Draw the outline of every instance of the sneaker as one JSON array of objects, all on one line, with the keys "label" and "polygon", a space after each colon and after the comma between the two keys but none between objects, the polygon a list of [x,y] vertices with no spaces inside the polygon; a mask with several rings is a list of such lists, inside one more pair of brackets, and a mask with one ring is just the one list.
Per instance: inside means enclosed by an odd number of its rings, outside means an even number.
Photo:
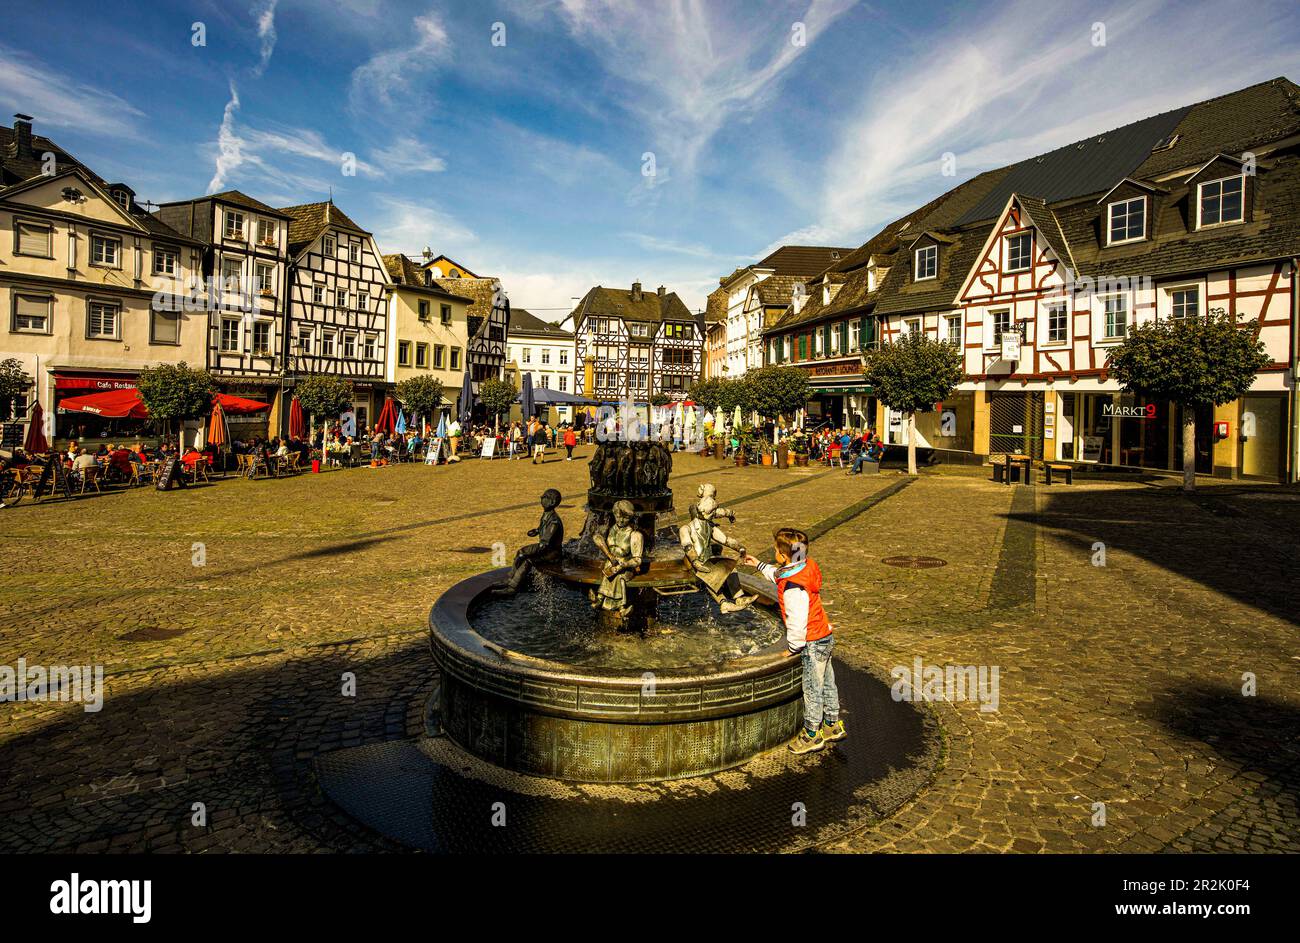
[{"label": "sneaker", "polygon": [[838,720],[833,724],[829,724],[823,723],[819,731],[820,736],[827,742],[832,742],[845,739],[847,735],[843,720]]},{"label": "sneaker", "polygon": [[822,731],[818,730],[815,734],[809,735],[806,729],[802,729],[794,740],[789,743],[790,752],[800,755],[818,751],[824,749],[826,742],[822,735]]}]

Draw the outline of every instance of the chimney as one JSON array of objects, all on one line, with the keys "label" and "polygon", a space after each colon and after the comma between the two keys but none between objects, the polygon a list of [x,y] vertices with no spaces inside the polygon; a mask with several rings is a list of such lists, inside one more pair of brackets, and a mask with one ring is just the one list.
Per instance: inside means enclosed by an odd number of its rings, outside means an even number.
[{"label": "chimney", "polygon": [[638,281],[632,283],[631,295],[631,299],[634,303],[643,300],[642,284]]},{"label": "chimney", "polygon": [[34,155],[32,143],[31,122],[31,116],[19,113],[14,115],[14,147],[15,157],[31,159]]},{"label": "chimney", "polygon": [[666,292],[665,286],[662,285],[657,288],[657,293],[660,298],[662,298],[665,296]]}]

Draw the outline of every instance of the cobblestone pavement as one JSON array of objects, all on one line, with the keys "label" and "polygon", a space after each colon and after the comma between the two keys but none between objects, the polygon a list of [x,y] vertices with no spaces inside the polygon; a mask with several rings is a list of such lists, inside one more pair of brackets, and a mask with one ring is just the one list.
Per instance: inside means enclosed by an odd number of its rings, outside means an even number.
[{"label": "cobblestone pavement", "polygon": [[[850,480],[837,470],[738,468],[690,455],[677,457],[673,485],[681,508],[701,480],[716,482],[722,503],[737,505],[737,536],[758,550],[778,523],[810,527],[842,656],[884,677],[896,666],[998,666],[998,710],[968,700],[929,704],[942,731],[943,765],[928,788],[891,817],[835,840],[830,851],[1300,850],[1300,659],[1290,567],[1300,549],[1300,494],[1284,488],[1210,483],[1192,500],[1164,481],[1090,482],[1048,488],[994,485],[982,469],[941,469],[913,481],[892,473]],[[319,851],[390,847],[329,805],[315,786],[310,760],[323,751],[416,735],[433,680],[424,627],[430,603],[453,582],[493,565],[494,544],[513,550],[539,513],[533,496],[554,485],[566,495],[561,511],[571,531],[580,527],[585,461],[467,463],[448,468],[359,469],[281,481],[230,480],[166,495],[148,489],[0,511],[7,552],[0,562],[0,665],[103,664],[108,677],[104,710],[37,702],[0,705],[0,850]],[[896,557],[938,557],[944,566],[908,569],[883,562]],[[874,494],[879,500],[855,517],[840,513]],[[347,673],[356,676],[356,697],[341,695]],[[1256,695],[1242,696],[1245,674],[1255,678]],[[201,802],[208,826],[191,824]]]}]

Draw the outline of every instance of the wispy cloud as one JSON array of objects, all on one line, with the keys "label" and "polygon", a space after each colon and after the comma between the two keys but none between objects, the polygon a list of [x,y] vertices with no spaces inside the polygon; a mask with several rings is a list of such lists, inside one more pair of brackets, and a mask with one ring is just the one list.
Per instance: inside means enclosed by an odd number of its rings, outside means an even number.
[{"label": "wispy cloud", "polygon": [[41,127],[72,128],[80,132],[131,139],[140,137],[146,114],[117,95],[83,83],[26,52],[0,44],[0,99],[5,109],[34,115]]},{"label": "wispy cloud", "polygon": [[260,60],[253,70],[255,76],[260,76],[268,65],[277,40],[277,35],[275,27],[275,14],[278,0],[256,0],[251,11],[255,18],[258,36],[260,43]]},{"label": "wispy cloud", "polygon": [[621,80],[626,90],[622,104],[645,123],[651,135],[647,144],[681,177],[691,177],[707,144],[724,124],[740,115],[757,111],[769,102],[781,78],[810,48],[822,32],[853,5],[853,0],[812,0],[803,12],[787,21],[775,16],[751,17],[744,7],[732,18],[721,7],[692,0],[676,0],[662,5],[630,0],[560,0],[559,13],[574,37],[591,47],[608,73]]},{"label": "wispy cloud", "polygon": [[441,19],[431,12],[414,18],[408,41],[377,53],[352,72],[349,102],[355,113],[366,114],[377,103],[391,107],[396,96],[402,96],[402,106],[415,107],[419,96],[414,95],[415,81],[448,60],[451,53],[451,42]]},{"label": "wispy cloud", "polygon": [[417,257],[426,245],[435,251],[457,257],[478,243],[478,237],[472,229],[439,206],[429,201],[419,202],[387,195],[377,196],[372,226],[377,241],[386,253],[404,253]]},{"label": "wispy cloud", "polygon": [[433,173],[445,171],[447,166],[444,159],[431,153],[423,142],[411,136],[402,136],[386,147],[375,149],[372,153],[373,158],[372,165],[374,172],[386,175],[397,173]]}]

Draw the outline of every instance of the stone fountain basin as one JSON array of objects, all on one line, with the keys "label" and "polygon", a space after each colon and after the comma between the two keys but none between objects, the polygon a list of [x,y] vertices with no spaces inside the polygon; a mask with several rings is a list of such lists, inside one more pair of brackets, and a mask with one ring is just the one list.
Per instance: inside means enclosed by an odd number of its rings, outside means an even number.
[{"label": "stone fountain basin", "polygon": [[[430,613],[431,651],[441,671],[437,700],[442,731],[461,748],[490,763],[523,773],[573,781],[617,783],[647,782],[708,774],[742,764],[759,753],[783,745],[798,732],[802,714],[802,659],[784,656],[784,645],[776,644],[756,654],[706,665],[629,670],[567,665],[513,652],[482,637],[471,625],[467,615],[474,601],[509,575],[508,567],[476,575],[454,585],[437,600]],[[771,606],[775,600],[772,584],[741,574],[742,586]],[[647,652],[653,654],[654,639],[646,639]]]}]

